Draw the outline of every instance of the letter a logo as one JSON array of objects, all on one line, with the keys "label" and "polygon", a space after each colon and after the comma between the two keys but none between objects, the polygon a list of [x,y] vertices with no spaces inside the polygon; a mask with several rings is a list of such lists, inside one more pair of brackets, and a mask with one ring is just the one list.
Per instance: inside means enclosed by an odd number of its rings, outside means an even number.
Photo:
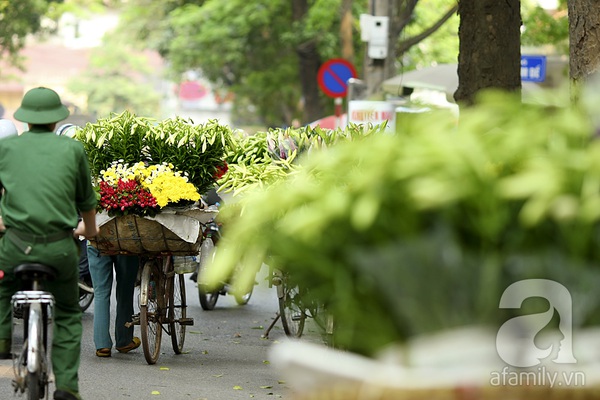
[{"label": "letter a logo", "polygon": [[[552,345],[546,349],[541,349],[537,347],[534,341],[535,336],[549,323],[556,311],[560,318],[559,329],[564,337],[561,341],[557,357],[552,361],[556,363],[577,363],[573,355],[572,332],[572,300],[569,291],[562,285],[555,281],[543,279],[530,279],[516,282],[510,285],[504,292],[500,300],[499,308],[508,308],[515,309],[521,307],[524,300],[533,297],[538,297],[546,299],[550,305],[547,311],[539,313],[514,317],[505,322],[498,331],[496,339],[497,354],[508,364],[515,367],[532,367],[540,364],[542,360],[550,356],[553,349]],[[523,339],[524,347],[515,346],[515,340]],[[515,333],[522,333],[518,338]]]}]

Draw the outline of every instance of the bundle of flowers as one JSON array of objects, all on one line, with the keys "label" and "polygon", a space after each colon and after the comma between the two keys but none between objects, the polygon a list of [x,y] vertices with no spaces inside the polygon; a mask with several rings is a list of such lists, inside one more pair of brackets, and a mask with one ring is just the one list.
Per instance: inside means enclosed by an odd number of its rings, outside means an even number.
[{"label": "bundle of flowers", "polygon": [[98,186],[100,198],[98,205],[100,210],[108,212],[109,216],[114,216],[132,214],[143,216],[154,216],[163,208],[167,206],[192,204],[200,199],[200,195],[194,185],[189,182],[187,173],[175,170],[173,165],[165,163],[149,165],[143,162],[138,162],[130,166],[122,160],[111,162],[110,168],[101,171],[98,180]]},{"label": "bundle of flowers", "polygon": [[228,148],[232,145],[231,130],[228,126],[221,125],[215,120],[200,124],[194,124],[193,121],[177,117],[160,121],[154,119],[136,116],[128,111],[118,114],[112,114],[109,118],[99,119],[94,123],[87,123],[74,137],[82,143],[87,154],[91,172],[94,178],[99,178],[103,171],[109,171],[117,159],[124,165],[134,166],[141,162],[148,166],[157,165],[171,165],[171,169],[180,173],[201,194],[213,187],[226,168],[225,159]]}]

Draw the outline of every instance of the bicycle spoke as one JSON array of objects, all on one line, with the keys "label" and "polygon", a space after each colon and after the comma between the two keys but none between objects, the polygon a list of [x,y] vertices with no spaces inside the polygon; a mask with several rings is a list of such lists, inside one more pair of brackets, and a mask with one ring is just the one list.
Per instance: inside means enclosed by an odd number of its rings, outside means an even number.
[{"label": "bicycle spoke", "polygon": [[187,320],[187,308],[185,292],[185,285],[184,276],[180,274],[176,274],[170,281],[169,296],[170,301],[169,308],[170,331],[173,349],[176,354],[181,354],[185,339],[186,325],[193,322],[191,319]]},{"label": "bicycle spoke", "polygon": [[162,319],[162,315],[161,298],[164,292],[161,288],[162,282],[162,272],[158,267],[155,259],[146,262],[143,268],[141,282],[140,323],[141,339],[145,357],[148,364],[155,364],[158,359],[160,351],[162,334],[162,329],[161,325]]},{"label": "bicycle spoke", "polygon": [[301,302],[298,286],[294,286],[289,282],[287,274],[282,274],[281,278],[281,282],[278,287],[279,297],[279,305],[282,324],[286,335],[299,338],[302,335],[306,318],[306,312]]}]

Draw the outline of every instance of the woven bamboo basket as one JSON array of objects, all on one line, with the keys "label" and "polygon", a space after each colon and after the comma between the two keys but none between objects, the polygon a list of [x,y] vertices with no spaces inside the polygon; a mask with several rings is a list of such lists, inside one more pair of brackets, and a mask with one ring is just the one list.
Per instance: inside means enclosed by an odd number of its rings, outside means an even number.
[{"label": "woven bamboo basket", "polygon": [[202,241],[202,235],[201,224],[206,222],[215,216],[216,211],[196,209],[166,211],[155,218],[142,217],[135,215],[127,215],[110,218],[100,212],[98,220],[100,227],[100,234],[90,240],[90,244],[97,249],[104,255],[115,255],[119,254],[134,255],[163,255],[188,256],[197,255]]}]

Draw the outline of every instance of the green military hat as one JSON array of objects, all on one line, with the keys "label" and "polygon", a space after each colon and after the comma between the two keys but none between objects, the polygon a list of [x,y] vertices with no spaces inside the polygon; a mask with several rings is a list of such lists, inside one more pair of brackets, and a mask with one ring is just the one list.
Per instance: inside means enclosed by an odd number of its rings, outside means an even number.
[{"label": "green military hat", "polygon": [[58,122],[67,118],[69,114],[69,110],[63,105],[59,96],[54,90],[43,87],[39,87],[30,90],[25,94],[22,100],[21,105],[14,113],[14,119],[31,124],[49,124]]}]

